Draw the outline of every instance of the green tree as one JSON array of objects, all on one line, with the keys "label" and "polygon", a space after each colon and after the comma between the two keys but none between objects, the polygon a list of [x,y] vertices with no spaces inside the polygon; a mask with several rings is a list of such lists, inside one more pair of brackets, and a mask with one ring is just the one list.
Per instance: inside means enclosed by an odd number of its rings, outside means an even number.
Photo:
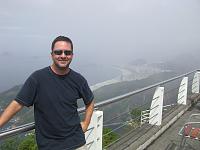
[{"label": "green tree", "polygon": [[18,138],[10,138],[4,141],[3,140],[0,146],[0,150],[17,150],[18,142]]},{"label": "green tree", "polygon": [[23,140],[22,141],[19,145],[17,150],[38,150],[35,138],[35,135],[31,133],[30,135],[26,136],[27,137]]},{"label": "green tree", "polygon": [[107,146],[118,139],[119,137],[119,135],[111,131],[113,130],[109,128],[103,128],[103,147],[106,147]]},{"label": "green tree", "polygon": [[141,114],[141,109],[137,108],[135,108],[130,112],[131,118],[132,119],[127,122],[129,127],[130,125],[132,128],[136,128],[140,126]]},{"label": "green tree", "polygon": [[134,108],[131,112],[130,115],[131,113],[131,118],[136,120],[139,121],[140,121],[141,111],[142,110],[138,108]]}]

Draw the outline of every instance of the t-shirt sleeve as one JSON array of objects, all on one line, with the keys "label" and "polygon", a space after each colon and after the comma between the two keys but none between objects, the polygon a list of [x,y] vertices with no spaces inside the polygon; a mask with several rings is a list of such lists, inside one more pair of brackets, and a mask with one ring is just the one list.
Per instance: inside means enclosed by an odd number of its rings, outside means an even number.
[{"label": "t-shirt sleeve", "polygon": [[81,99],[82,97],[85,105],[86,105],[92,102],[94,98],[94,96],[86,80],[85,80],[84,84],[82,86],[80,91],[81,97]]},{"label": "t-shirt sleeve", "polygon": [[15,99],[15,100],[21,104],[26,106],[28,107],[33,105],[34,104],[34,100],[36,96],[37,87],[37,83],[35,79],[31,76],[25,81],[25,82],[21,89],[17,95]]}]

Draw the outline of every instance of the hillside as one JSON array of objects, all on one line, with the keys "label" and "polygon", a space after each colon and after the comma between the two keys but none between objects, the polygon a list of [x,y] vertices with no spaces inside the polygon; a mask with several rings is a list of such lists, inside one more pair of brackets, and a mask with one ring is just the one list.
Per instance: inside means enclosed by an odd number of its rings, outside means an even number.
[{"label": "hillside", "polygon": [[[144,79],[139,80],[127,81],[122,82],[109,85],[102,87],[94,91],[95,101],[95,102],[99,102],[113,97],[121,95],[126,93],[152,84],[163,80],[168,79],[173,76],[175,76],[175,73],[170,72],[166,72],[164,73],[160,73],[156,74]],[[33,121],[33,108],[28,108],[24,107],[22,111],[21,111],[13,118],[9,124],[7,124],[6,128],[11,125],[14,127],[14,126],[19,125]],[[14,99],[16,95],[19,91],[21,87],[21,85],[17,86],[16,86],[2,93],[0,93],[0,105],[1,109],[6,107],[11,101],[13,99]],[[122,111],[124,109],[122,105],[121,105],[117,107],[119,107],[120,110],[122,107]],[[109,111],[108,111],[109,113],[111,112]],[[139,102],[134,102],[137,103]]]},{"label": "hillside", "polygon": [[175,76],[177,74],[174,72],[162,72],[164,73],[160,73],[152,75],[147,78],[139,80],[127,81],[122,82],[109,85],[105,86],[94,91],[95,98],[96,102],[102,101],[110,98],[124,94],[135,90],[138,89],[145,87],[158,82],[168,79]]},{"label": "hillside", "polygon": [[[27,108],[25,107],[21,110],[23,111],[18,112],[11,121],[7,124],[6,124],[4,128],[8,128],[13,127],[27,123],[32,122],[33,120],[33,108]],[[15,97],[19,91],[22,86],[23,85],[20,85],[16,86],[4,92],[0,93],[0,108],[2,112],[3,110]]]}]

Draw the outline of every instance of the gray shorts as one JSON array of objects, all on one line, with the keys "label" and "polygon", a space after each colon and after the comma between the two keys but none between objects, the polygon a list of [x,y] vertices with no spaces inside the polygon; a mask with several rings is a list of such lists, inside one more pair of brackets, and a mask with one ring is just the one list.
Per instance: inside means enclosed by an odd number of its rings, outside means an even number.
[{"label": "gray shorts", "polygon": [[86,144],[76,149],[77,150],[88,150],[87,145]]}]

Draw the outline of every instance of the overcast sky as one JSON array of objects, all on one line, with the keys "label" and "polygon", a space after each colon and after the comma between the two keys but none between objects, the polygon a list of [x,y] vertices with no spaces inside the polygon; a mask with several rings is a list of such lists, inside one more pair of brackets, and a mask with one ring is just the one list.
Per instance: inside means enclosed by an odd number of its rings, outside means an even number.
[{"label": "overcast sky", "polygon": [[139,58],[147,59],[149,61],[163,61],[181,53],[199,49],[200,45],[200,0],[97,0],[14,0],[2,0],[0,7],[0,87],[0,91],[9,87],[12,85],[21,84],[30,73],[39,68],[47,66],[51,63],[50,56],[50,46],[52,41],[56,36],[61,35],[69,36],[73,40],[74,44],[75,55],[73,65],[81,65],[89,63],[117,65],[124,64]]}]

